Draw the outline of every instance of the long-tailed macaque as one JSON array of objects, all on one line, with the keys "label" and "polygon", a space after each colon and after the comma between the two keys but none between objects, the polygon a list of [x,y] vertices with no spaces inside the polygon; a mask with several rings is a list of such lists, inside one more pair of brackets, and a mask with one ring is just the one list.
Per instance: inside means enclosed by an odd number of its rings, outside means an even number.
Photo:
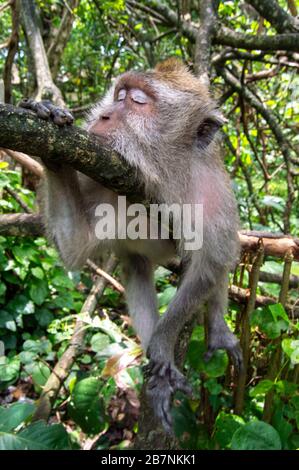
[{"label": "long-tailed macaque", "polygon": [[[149,369],[148,394],[155,412],[167,430],[171,429],[170,405],[173,393],[178,390],[191,391],[183,375],[176,367],[174,361],[174,348],[183,326],[199,303],[208,301],[208,360],[216,349],[226,349],[231,356],[237,368],[243,363],[239,343],[226,324],[223,317],[227,306],[228,273],[237,260],[239,249],[237,230],[238,218],[235,199],[220,156],[218,141],[223,119],[206,87],[178,60],[170,59],[157,65],[155,69],[145,72],[127,72],[119,77],[105,96],[91,111],[86,126],[87,131],[98,136],[112,149],[120,153],[130,165],[136,168],[149,199],[170,204],[203,204],[203,243],[201,249],[185,251],[183,240],[177,243],[177,250],[183,259],[184,275],[177,291],[166,312],[161,318],[158,314],[153,277],[153,265],[164,263],[175,255],[173,241],[161,239],[137,240],[125,239],[99,240],[96,235],[96,207],[103,203],[111,203],[117,210],[117,195],[86,176],[62,164],[56,172],[47,167],[43,195],[43,215],[48,233],[56,245],[66,266],[71,269],[81,267],[88,257],[94,257],[108,248],[114,250],[123,263],[126,281],[126,292],[128,307],[133,323],[149,359]],[[26,103],[28,107],[35,109],[41,117],[51,117],[59,125],[72,122],[72,116],[46,103],[39,106]],[[173,226],[177,222],[174,214]]]}]

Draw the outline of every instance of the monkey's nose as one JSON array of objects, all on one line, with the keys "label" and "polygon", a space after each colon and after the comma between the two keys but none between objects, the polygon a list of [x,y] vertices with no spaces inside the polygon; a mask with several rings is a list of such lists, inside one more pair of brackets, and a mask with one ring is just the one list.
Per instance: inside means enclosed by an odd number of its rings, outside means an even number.
[{"label": "monkey's nose", "polygon": [[106,114],[107,115],[102,115],[101,118],[101,120],[109,120],[110,118],[110,116]]}]

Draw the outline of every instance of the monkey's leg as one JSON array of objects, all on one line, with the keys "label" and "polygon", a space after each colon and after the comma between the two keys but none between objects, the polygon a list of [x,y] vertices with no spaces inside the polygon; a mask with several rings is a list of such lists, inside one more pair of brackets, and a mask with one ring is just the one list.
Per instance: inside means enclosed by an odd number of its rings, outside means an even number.
[{"label": "monkey's leg", "polygon": [[231,357],[235,366],[237,371],[241,371],[243,360],[242,353],[239,342],[235,335],[231,332],[224,319],[224,315],[227,307],[227,296],[228,276],[224,275],[222,280],[212,292],[208,301],[208,350],[205,356],[205,360],[209,360],[217,349],[225,349]]},{"label": "monkey's leg", "polygon": [[152,335],[147,352],[149,359],[149,364],[147,368],[149,376],[147,393],[155,413],[161,421],[166,431],[171,432],[172,426],[172,420],[170,412],[172,394],[179,390],[191,395],[191,389],[182,373],[176,367],[174,361],[174,349],[179,335],[185,323],[199,303],[204,301],[211,290],[215,285],[215,281],[204,274],[200,268],[200,260],[195,261],[190,265],[178,290],[167,311],[157,324]]},{"label": "monkey's leg", "polygon": [[157,311],[157,298],[153,278],[153,271],[151,262],[145,256],[137,255],[138,254],[126,257],[124,264],[124,268],[127,302],[130,315],[134,326],[141,340],[142,345],[145,351],[147,348],[155,326],[159,319]]}]

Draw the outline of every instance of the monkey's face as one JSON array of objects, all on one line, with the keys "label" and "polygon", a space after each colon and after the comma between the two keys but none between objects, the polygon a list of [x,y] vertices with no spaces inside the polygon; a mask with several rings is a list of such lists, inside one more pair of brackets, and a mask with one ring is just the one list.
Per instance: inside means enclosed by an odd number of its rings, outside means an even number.
[{"label": "monkey's face", "polygon": [[211,144],[217,131],[222,123],[221,117],[209,95],[207,90],[183,65],[179,65],[175,62],[171,62],[166,67],[162,64],[154,70],[145,73],[137,72],[128,72],[118,78],[115,84],[91,113],[87,130],[98,136],[110,146],[121,154],[132,164],[140,168],[145,176],[151,181],[161,177],[162,172],[177,171],[179,160],[191,159],[204,149]]},{"label": "monkey's face", "polygon": [[116,83],[109,91],[102,101],[95,108],[90,117],[89,131],[107,141],[111,144],[121,136],[130,138],[132,140],[137,139],[138,143],[142,143],[151,142],[155,136],[157,126],[155,125],[157,116],[156,101],[153,88],[146,82],[144,74],[130,73],[126,73],[118,79]]}]

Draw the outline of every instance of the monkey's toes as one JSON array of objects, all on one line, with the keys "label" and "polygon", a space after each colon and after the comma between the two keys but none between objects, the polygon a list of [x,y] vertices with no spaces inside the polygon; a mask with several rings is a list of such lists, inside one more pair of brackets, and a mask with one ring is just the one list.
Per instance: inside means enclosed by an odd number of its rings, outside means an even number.
[{"label": "monkey's toes", "polygon": [[149,377],[147,388],[147,395],[150,401],[155,414],[161,421],[164,428],[168,433],[172,433],[172,427],[171,406],[173,394],[177,391],[181,391],[190,396],[192,395],[192,389],[183,374],[182,374],[169,362],[165,362],[161,363],[151,360],[146,368],[146,373]]}]

